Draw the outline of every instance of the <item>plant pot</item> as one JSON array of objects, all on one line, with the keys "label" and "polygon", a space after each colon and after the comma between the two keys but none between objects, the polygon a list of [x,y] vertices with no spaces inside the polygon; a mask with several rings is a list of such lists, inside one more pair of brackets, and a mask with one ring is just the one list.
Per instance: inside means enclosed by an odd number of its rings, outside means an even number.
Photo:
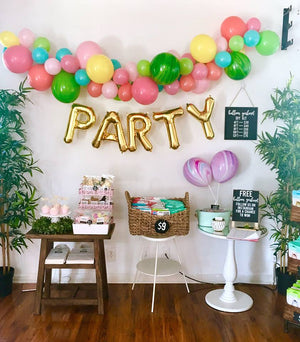
[{"label": "plant pot", "polygon": [[14,268],[11,267],[9,272],[7,272],[4,276],[3,271],[3,267],[0,267],[0,297],[4,297],[12,293],[12,287],[14,272]]},{"label": "plant pot", "polygon": [[283,271],[280,271],[280,270],[279,266],[276,270],[277,288],[279,294],[286,295],[286,292],[287,288],[291,287],[296,281],[296,277],[295,275],[288,272],[286,267]]}]

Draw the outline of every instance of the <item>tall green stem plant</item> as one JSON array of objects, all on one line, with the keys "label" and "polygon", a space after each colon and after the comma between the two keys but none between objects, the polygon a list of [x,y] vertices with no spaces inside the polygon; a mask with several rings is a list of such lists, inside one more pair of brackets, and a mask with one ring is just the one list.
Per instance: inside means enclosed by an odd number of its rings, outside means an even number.
[{"label": "tall green stem plant", "polygon": [[282,91],[277,88],[271,96],[274,108],[263,112],[264,117],[263,121],[269,119],[278,125],[273,133],[265,132],[261,133],[256,149],[265,163],[270,166],[271,170],[276,173],[277,189],[266,196],[263,196],[264,203],[260,206],[263,216],[272,221],[272,232],[271,237],[273,240],[274,253],[280,266],[280,270],[284,272],[287,261],[288,242],[298,238],[300,234],[300,224],[290,220],[290,213],[292,205],[292,190],[296,190],[300,189],[300,94],[299,90],[291,88],[292,77]]},{"label": "tall green stem plant", "polygon": [[21,110],[24,106],[30,89],[24,87],[25,81],[20,84],[19,90],[0,89],[0,228],[0,246],[2,250],[3,270],[3,274],[10,272],[10,251],[15,250],[21,254],[24,247],[27,248],[25,235],[21,228],[31,223],[35,216],[35,210],[38,204],[38,199],[36,195],[36,187],[30,182],[34,171],[41,172],[40,168],[35,163],[31,149],[26,144],[26,136],[24,128],[24,121]]}]

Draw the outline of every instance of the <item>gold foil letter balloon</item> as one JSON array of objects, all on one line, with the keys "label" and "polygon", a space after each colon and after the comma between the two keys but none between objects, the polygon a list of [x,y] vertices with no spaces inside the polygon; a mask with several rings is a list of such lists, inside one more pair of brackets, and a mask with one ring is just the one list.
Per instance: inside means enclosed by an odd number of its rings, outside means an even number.
[{"label": "gold foil letter balloon", "polygon": [[153,118],[158,121],[159,120],[163,119],[165,123],[167,130],[169,140],[170,148],[175,149],[177,149],[180,145],[179,143],[175,125],[174,118],[183,114],[184,113],[183,108],[180,107],[166,111],[153,113]]},{"label": "gold foil letter balloon", "polygon": [[214,104],[214,100],[210,95],[207,99],[206,97],[204,109],[201,113],[193,104],[187,104],[186,107],[187,111],[195,117],[201,122],[203,128],[207,139],[213,139],[214,137],[214,132],[210,122],[210,118],[213,110]]},{"label": "gold foil letter balloon", "polygon": [[[67,143],[71,143],[73,139],[75,129],[87,129],[93,125],[96,119],[95,114],[92,108],[83,105],[77,104],[73,104],[72,107],[69,117],[68,127],[67,128],[64,140]],[[86,120],[79,120],[79,116],[82,115],[82,114],[86,116]]]},{"label": "gold foil letter balloon", "polygon": [[[138,138],[143,146],[147,151],[151,151],[152,149],[152,145],[148,138],[146,137],[146,133],[151,129],[151,125],[152,125],[151,121],[147,114],[141,113],[132,113],[127,115],[128,134],[129,136],[129,145],[128,147],[130,151],[136,151],[137,148],[136,143],[136,138]],[[136,124],[138,121],[142,123],[142,127],[138,128],[137,129]]]},{"label": "gold foil letter balloon", "polygon": [[[124,133],[120,119],[120,118],[117,112],[111,111],[112,112],[107,112],[92,143],[92,147],[99,148],[102,139],[103,140],[118,141],[120,150],[121,152],[125,152],[128,148],[126,142]],[[116,132],[116,134],[112,134],[107,132],[107,130],[110,124],[113,124]]]}]

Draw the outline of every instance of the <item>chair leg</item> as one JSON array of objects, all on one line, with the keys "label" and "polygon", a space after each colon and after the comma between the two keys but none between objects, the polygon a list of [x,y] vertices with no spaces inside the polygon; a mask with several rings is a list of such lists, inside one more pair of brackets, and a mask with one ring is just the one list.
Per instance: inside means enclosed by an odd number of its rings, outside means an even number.
[{"label": "chair leg", "polygon": [[[182,268],[182,266],[181,260],[180,256],[176,241],[175,237],[173,240],[174,242],[175,248],[177,255],[178,260]],[[184,280],[186,288],[188,293],[190,293],[190,291],[187,283],[185,274],[183,270],[183,267],[181,270]]]},{"label": "chair leg", "polygon": [[[140,254],[139,261],[141,261],[143,257],[145,249],[146,248],[145,245],[144,241],[142,241],[142,246]],[[139,274],[138,268],[136,271],[134,280],[132,285],[132,289],[133,291],[138,277],[138,272]]]},{"label": "chair leg", "polygon": [[158,254],[158,243],[156,243],[156,247],[155,262],[154,272],[153,289],[152,300],[151,313],[153,313],[154,308],[155,292],[156,283],[157,273]]}]

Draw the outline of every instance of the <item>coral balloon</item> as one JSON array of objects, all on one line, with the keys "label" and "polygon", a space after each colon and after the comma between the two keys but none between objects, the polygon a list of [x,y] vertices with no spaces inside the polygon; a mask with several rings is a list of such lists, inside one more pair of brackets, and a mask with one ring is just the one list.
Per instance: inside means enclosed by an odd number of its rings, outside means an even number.
[{"label": "coral balloon", "polygon": [[61,61],[61,65],[62,69],[69,73],[70,73],[74,74],[80,67],[79,61],[78,61],[77,57],[70,55],[66,55],[62,57]]},{"label": "coral balloon", "polygon": [[127,101],[131,100],[132,96],[131,85],[130,83],[126,83],[126,84],[121,85],[118,91],[118,95],[121,101]]},{"label": "coral balloon", "polygon": [[46,90],[50,88],[53,80],[53,76],[48,73],[45,69],[44,65],[38,64],[32,66],[28,72],[28,80],[31,87],[37,90],[42,91]]},{"label": "coral balloon", "polygon": [[195,87],[195,81],[192,76],[193,75],[183,75],[180,79],[179,84],[180,82],[180,87],[183,91],[188,92],[194,89]]},{"label": "coral balloon", "polygon": [[92,55],[94,56],[90,57],[88,61],[86,66],[86,70],[88,75],[91,80],[97,83],[105,83],[111,80],[112,76],[113,76],[114,70],[113,64],[109,58],[107,56],[103,55]]},{"label": "coral balloon", "polygon": [[210,164],[213,176],[214,179],[219,183],[223,183],[231,179],[236,173],[239,165],[238,160],[236,156],[233,152],[227,150],[223,150],[215,154]]},{"label": "coral balloon", "polygon": [[144,105],[148,105],[152,103],[157,99],[159,91],[157,85],[151,78],[147,77],[141,77],[136,79],[132,85],[132,95],[135,100],[139,103]]},{"label": "coral balloon", "polygon": [[217,66],[214,62],[211,62],[206,64],[208,69],[208,72],[207,79],[212,80],[217,80],[221,77],[223,70],[221,67]]},{"label": "coral balloon", "polygon": [[230,65],[224,69],[225,72],[229,78],[236,80],[240,80],[245,78],[250,73],[251,69],[251,63],[249,59],[244,53],[238,52],[232,52],[231,55],[232,61]]},{"label": "coral balloon", "polygon": [[192,184],[199,187],[203,187],[207,186],[211,183],[212,179],[212,171],[210,165],[201,159],[199,158],[191,158],[185,162],[183,169],[183,173],[186,179]]},{"label": "coral balloon", "polygon": [[161,53],[154,57],[150,64],[150,71],[153,78],[157,84],[161,85],[165,85],[173,83],[180,75],[180,64],[177,58],[173,54],[167,53]]},{"label": "coral balloon", "polygon": [[31,67],[33,63],[32,55],[30,50],[26,47],[21,45],[16,45],[10,47],[6,49],[3,55],[3,60],[5,65],[8,69],[9,70],[14,73],[23,73],[28,71]]},{"label": "coral balloon", "polygon": [[28,48],[32,46],[35,38],[34,39],[34,35],[32,31],[26,28],[23,28],[19,33],[18,37],[21,45],[22,45]]},{"label": "coral balloon", "polygon": [[275,32],[267,30],[265,31],[260,32],[260,42],[256,45],[256,49],[259,54],[266,56],[272,55],[273,54],[279,49],[280,45],[280,38]]},{"label": "coral balloon", "polygon": [[78,98],[80,91],[80,87],[75,80],[75,76],[62,70],[60,73],[55,76],[54,77],[52,84],[52,92],[56,99],[64,103],[68,103],[73,102]]},{"label": "coral balloon", "polygon": [[92,81],[87,85],[87,90],[90,96],[95,97],[99,97],[102,93],[102,86],[104,85],[96,83]]},{"label": "coral balloon", "polygon": [[225,37],[228,41],[229,41],[232,36],[238,35],[243,37],[245,33],[248,29],[246,24],[245,23],[240,17],[236,16],[231,16],[227,18],[226,18],[221,25],[221,36]]},{"label": "coral balloon", "polygon": [[61,70],[61,66],[59,61],[55,58],[50,58],[45,62],[44,66],[46,71],[51,75],[57,75]]},{"label": "coral balloon", "polygon": [[217,46],[214,40],[214,39],[207,35],[202,34],[195,36],[190,44],[190,51],[193,57],[196,60],[201,63],[207,63],[213,60],[216,54],[217,50]]},{"label": "coral balloon", "polygon": [[4,31],[0,33],[0,42],[3,46],[8,48],[9,47],[13,46],[18,45],[20,44],[19,39],[15,34],[9,31]]},{"label": "coral balloon", "polygon": [[86,68],[89,58],[95,55],[100,55],[102,54],[102,50],[100,46],[96,43],[92,41],[84,41],[86,42],[82,42],[78,47],[75,53],[79,61],[80,67],[81,68],[83,69]]}]

